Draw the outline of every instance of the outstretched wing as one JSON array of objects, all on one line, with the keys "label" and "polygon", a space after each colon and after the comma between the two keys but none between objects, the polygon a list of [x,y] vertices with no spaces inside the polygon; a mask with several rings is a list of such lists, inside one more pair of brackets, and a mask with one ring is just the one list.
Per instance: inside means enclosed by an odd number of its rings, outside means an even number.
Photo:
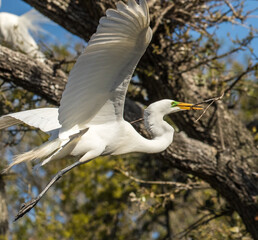
[{"label": "outstretched wing", "polygon": [[[61,104],[59,110],[59,121],[62,126],[61,134],[71,129],[78,130],[85,128],[88,123],[95,117],[95,119],[103,113],[106,117],[105,121],[118,117],[122,117],[124,104],[124,100],[128,85],[134,70],[139,60],[145,51],[152,37],[152,32],[149,26],[150,19],[146,0],[140,0],[140,6],[133,0],[128,0],[128,6],[121,1],[117,3],[117,10],[112,9],[106,10],[106,16],[101,18],[96,32],[91,38],[85,51],[78,59],[70,74],[69,79],[61,100]],[[115,109],[109,110],[112,104],[116,104]]]},{"label": "outstretched wing", "polygon": [[41,109],[37,109],[19,112],[10,114],[0,117],[0,129],[6,128],[17,124],[22,124],[24,123],[33,127],[38,128],[43,131],[48,133],[48,132],[52,131],[61,127],[61,126],[58,121],[58,108],[39,108]]}]

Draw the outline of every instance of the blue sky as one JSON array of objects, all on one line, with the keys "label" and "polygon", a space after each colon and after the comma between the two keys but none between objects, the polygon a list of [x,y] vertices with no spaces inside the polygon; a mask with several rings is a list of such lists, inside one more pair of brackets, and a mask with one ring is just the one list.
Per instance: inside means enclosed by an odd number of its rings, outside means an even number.
[{"label": "blue sky", "polygon": [[[2,4],[0,10],[0,12],[7,12],[12,13],[17,15],[21,15],[32,9],[32,7],[26,3],[21,0],[2,0]],[[63,39],[59,37],[70,37],[73,35],[71,34],[63,28],[55,24],[53,25],[45,25],[44,28],[48,31],[54,35],[59,39]],[[77,37],[74,39],[78,39]]]},{"label": "blue sky", "polygon": [[[230,39],[228,39],[228,33],[230,34],[230,38],[233,39],[237,38],[241,39],[248,35],[249,31],[251,31],[247,28],[252,26],[252,27],[256,29],[256,37],[252,42],[251,46],[254,50],[254,54],[258,55],[258,0],[247,0],[244,9],[246,12],[249,11],[256,9],[256,11],[251,14],[253,17],[247,19],[246,24],[245,22],[246,27],[239,25],[233,25],[230,23],[225,23],[220,25],[218,31],[217,29],[217,34],[223,41],[224,46],[225,44],[225,50],[226,50],[232,46]],[[238,58],[239,62],[240,60],[243,64],[246,59],[245,58],[245,53],[243,53],[238,55],[236,54],[234,55]]]},{"label": "blue sky", "polygon": [[[219,38],[223,41],[224,47],[222,50],[226,50],[232,46],[231,42],[228,39],[227,33],[230,33],[230,35],[233,39],[237,35],[240,39],[248,34],[248,29],[240,25],[222,24],[217,31]],[[56,43],[60,42],[61,43],[67,43],[69,38],[69,42],[73,42],[73,43],[81,41],[78,37],[74,36],[64,29],[56,24],[51,25],[45,25],[44,28],[54,36]],[[0,12],[9,12],[18,15],[20,15],[30,10],[32,8],[27,4],[21,0],[2,0],[2,5],[0,9]],[[256,15],[256,17],[248,19],[248,25],[252,25],[254,28],[258,29],[258,10],[251,15]],[[245,9],[248,11],[254,9],[258,7],[258,0],[248,0]],[[258,38],[253,41],[252,47],[257,56],[258,54]],[[235,55],[239,61],[243,62],[245,61],[244,54]]]},{"label": "blue sky", "polygon": [[[63,28],[58,25],[54,23],[55,24],[46,24],[42,27],[54,37],[49,38],[56,43],[67,43],[68,41],[72,43],[81,42],[82,40],[78,37],[72,34]],[[30,5],[26,3],[21,0],[0,0],[2,3],[0,10],[0,12],[7,12],[12,13],[16,15],[21,15],[27,12],[33,8]]]}]

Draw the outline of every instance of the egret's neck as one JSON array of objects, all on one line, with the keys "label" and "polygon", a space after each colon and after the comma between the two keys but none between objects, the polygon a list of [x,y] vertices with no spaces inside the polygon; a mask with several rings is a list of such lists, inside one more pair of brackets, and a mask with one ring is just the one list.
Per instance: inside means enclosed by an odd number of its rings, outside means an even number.
[{"label": "egret's neck", "polygon": [[148,131],[152,136],[153,138],[157,138],[161,137],[165,135],[172,135],[173,138],[174,130],[172,126],[171,126],[165,121],[163,119],[164,116],[160,114],[150,113],[149,111],[145,110],[144,113],[144,122],[146,127]]},{"label": "egret's neck", "polygon": [[159,152],[160,152],[164,150],[170,145],[173,140],[174,131],[173,127],[169,125],[166,121],[163,120],[163,115],[154,113],[150,113],[150,112],[145,110],[144,115],[144,119],[145,125],[147,129],[151,134],[153,138],[153,139],[149,140],[149,147],[151,147],[148,152],[154,152],[152,153]]},{"label": "egret's neck", "polygon": [[119,135],[121,139],[117,142],[120,142],[119,146],[115,145],[115,150],[112,151],[112,154],[115,155],[123,154],[132,152],[155,153],[162,152],[172,143],[173,139],[174,129],[168,123],[163,120],[164,115],[171,113],[170,107],[171,105],[171,101],[163,100],[150,105],[149,107],[145,109],[144,113],[144,117],[145,125],[148,131],[152,134],[152,139],[145,138],[138,133],[132,126],[129,122],[123,121],[120,123],[124,126],[121,128],[125,131]]},{"label": "egret's neck", "polygon": [[119,134],[121,140],[118,141],[120,144],[114,146],[114,148],[112,151],[112,155],[118,155],[132,152],[155,153],[162,152],[172,143],[173,139],[174,130],[168,123],[163,120],[163,118],[156,115],[148,114],[146,111],[144,115],[145,124],[148,131],[152,134],[152,139],[148,139],[140,135],[133,127],[129,122],[122,121],[124,132],[121,134]]}]

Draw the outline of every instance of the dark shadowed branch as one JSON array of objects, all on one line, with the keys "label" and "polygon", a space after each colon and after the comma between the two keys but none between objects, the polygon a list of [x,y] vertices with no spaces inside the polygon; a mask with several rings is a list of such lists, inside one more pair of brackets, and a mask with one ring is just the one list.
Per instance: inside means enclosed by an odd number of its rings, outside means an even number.
[{"label": "dark shadowed branch", "polygon": [[[219,104],[216,98],[199,121],[195,121],[196,117],[191,111],[184,114],[175,114],[171,117],[179,129],[184,130],[186,134],[181,133],[175,135],[173,144],[162,154],[157,155],[157,159],[171,163],[171,168],[176,168],[204,179],[226,199],[233,209],[237,211],[254,239],[258,239],[258,223],[257,219],[258,209],[256,199],[258,194],[257,179],[252,174],[257,167],[257,150],[251,135],[241,121],[223,103]],[[207,85],[197,85],[196,80],[196,67],[206,66],[211,62],[234,53],[235,49],[223,55],[212,55],[207,58],[206,52],[213,48],[217,49],[218,45],[205,28],[213,27],[222,22],[234,22],[245,18],[247,16],[241,16],[241,6],[237,9],[232,7],[229,2],[215,1],[212,7],[209,1],[190,0],[192,1],[174,1],[174,6],[165,10],[168,6],[167,1],[152,1],[151,16],[156,30],[151,44],[138,66],[137,72],[142,85],[146,90],[150,102],[163,98],[177,99],[181,101],[197,103],[205,99],[211,99],[214,95]],[[46,64],[36,62],[26,56],[1,47],[0,52],[0,77],[6,81],[11,81],[57,104],[60,99],[67,77],[61,70],[55,70],[54,65],[50,62]],[[104,16],[104,10],[113,5],[115,1],[100,0],[93,1],[43,0],[24,0],[41,12],[64,27],[69,31],[86,40],[95,32],[100,16]],[[132,101],[127,100],[125,112],[126,119],[132,121],[142,117],[142,109]],[[208,40],[207,48],[200,47],[201,39],[190,41],[188,37],[179,40],[192,29],[202,33]],[[246,73],[242,72],[234,80],[227,90],[228,93]],[[136,128],[143,134],[147,134],[142,123],[136,123]],[[217,14],[217,5],[227,5],[224,11]],[[163,12],[163,19],[158,18]],[[238,46],[236,50],[240,50],[242,46]],[[176,36],[171,34],[176,30]],[[232,13],[236,18],[232,20]],[[198,55],[198,62],[194,57]],[[170,34],[171,38],[166,37]]]}]

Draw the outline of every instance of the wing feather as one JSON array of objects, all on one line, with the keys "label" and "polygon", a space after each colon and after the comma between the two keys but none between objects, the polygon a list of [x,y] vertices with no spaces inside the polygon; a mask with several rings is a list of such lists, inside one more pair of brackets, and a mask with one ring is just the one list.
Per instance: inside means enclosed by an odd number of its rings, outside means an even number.
[{"label": "wing feather", "polygon": [[146,0],[142,0],[139,5],[133,0],[129,0],[127,5],[121,1],[117,3],[117,9],[108,9],[105,16],[100,19],[97,31],[91,38],[85,51],[78,59],[70,74],[68,82],[62,97],[59,112],[59,121],[62,126],[60,133],[60,137],[67,134],[71,129],[75,132],[85,128],[91,123],[101,123],[101,115],[105,116],[102,122],[122,118],[125,95],[134,70],[139,60],[145,51],[151,39],[151,30],[149,27],[149,19],[148,8]]},{"label": "wing feather", "polygon": [[43,131],[45,132],[49,132],[57,129],[61,127],[58,120],[58,108],[41,108],[39,109],[30,110],[14,113],[13,113],[0,117],[0,129],[6,128],[17,124],[22,124],[24,123],[33,127],[38,128]]}]

